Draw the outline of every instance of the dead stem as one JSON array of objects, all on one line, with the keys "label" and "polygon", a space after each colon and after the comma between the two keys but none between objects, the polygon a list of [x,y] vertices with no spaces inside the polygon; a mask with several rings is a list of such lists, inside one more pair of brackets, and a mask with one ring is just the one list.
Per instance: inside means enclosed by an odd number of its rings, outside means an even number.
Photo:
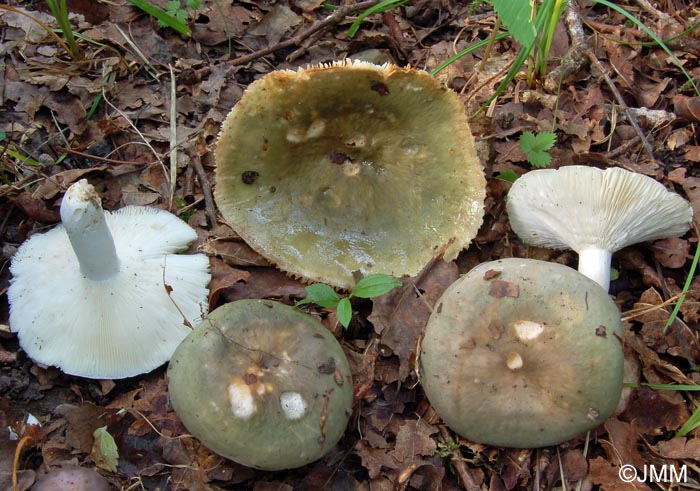
[{"label": "dead stem", "polygon": [[18,442],[14,455],[12,471],[12,491],[18,491],[18,483],[17,474],[19,463],[19,461],[23,448],[33,440],[32,436],[28,435],[24,435]]}]

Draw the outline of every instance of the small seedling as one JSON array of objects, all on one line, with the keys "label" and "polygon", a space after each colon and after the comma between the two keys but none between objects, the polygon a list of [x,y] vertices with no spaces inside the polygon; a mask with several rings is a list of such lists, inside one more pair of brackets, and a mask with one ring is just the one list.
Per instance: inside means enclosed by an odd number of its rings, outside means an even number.
[{"label": "small seedling", "polygon": [[[194,15],[189,15],[188,10],[189,8],[194,13],[201,5],[201,0],[186,0],[185,4],[187,8],[183,8],[180,0],[171,0],[165,4],[165,12],[171,16],[184,24],[188,21],[188,17],[194,17]],[[166,23],[159,19],[158,24],[161,27],[169,27],[167,23]]]},{"label": "small seedling", "polygon": [[504,171],[499,173],[494,176],[497,179],[512,183],[513,183],[517,180],[518,176],[512,169],[508,169]]},{"label": "small seedling", "polygon": [[383,274],[371,274],[361,279],[350,292],[348,296],[341,298],[332,287],[321,283],[313,284],[306,287],[307,297],[296,303],[297,306],[313,303],[325,308],[336,308],[338,320],[346,329],[349,325],[352,314],[352,309],[350,299],[354,297],[361,298],[374,298],[385,294],[402,284],[399,280],[389,275]]},{"label": "small seedling", "polygon": [[541,168],[546,167],[551,163],[551,156],[548,152],[552,147],[556,141],[556,135],[552,132],[543,132],[536,134],[532,132],[524,132],[519,139],[519,146],[521,150],[527,154],[528,162],[535,167]]}]

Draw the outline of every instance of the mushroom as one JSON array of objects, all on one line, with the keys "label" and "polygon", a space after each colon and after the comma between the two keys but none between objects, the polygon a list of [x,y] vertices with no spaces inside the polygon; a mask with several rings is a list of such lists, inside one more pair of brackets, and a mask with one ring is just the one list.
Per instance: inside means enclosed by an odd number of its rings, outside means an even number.
[{"label": "mushroom", "polygon": [[510,258],[481,264],[452,284],[441,297],[428,321],[420,352],[420,380],[430,403],[447,425],[466,439],[496,446],[523,448],[541,447],[561,443],[597,426],[614,413],[622,390],[623,374],[623,353],[621,345],[621,319],[616,305],[596,283],[575,270],[559,264],[527,259]]},{"label": "mushroom", "polygon": [[207,315],[201,325],[189,335],[177,349],[170,362],[168,371],[170,400],[175,411],[188,430],[205,445],[218,454],[244,465],[265,470],[278,470],[299,467],[320,458],[334,446],[343,434],[352,410],[353,388],[350,369],[342,348],[330,332],[315,319],[287,305],[267,300],[240,300],[219,307]]},{"label": "mushroom", "polygon": [[654,179],[619,168],[600,169],[583,166],[567,166],[557,169],[544,169],[531,171],[516,180],[508,195],[507,208],[512,229],[526,244],[555,249],[572,249],[579,254],[579,271],[595,281],[607,291],[609,287],[611,258],[613,253],[631,244],[668,237],[682,236],[689,228],[692,218],[692,208],[686,200],[667,189]]},{"label": "mushroom", "polygon": [[36,234],[19,247],[12,260],[11,269],[13,277],[8,291],[11,329],[18,334],[21,347],[37,363],[57,366],[68,374],[91,378],[107,379],[129,377],[150,371],[168,361],[177,346],[191,330],[185,323],[196,324],[207,309],[207,285],[210,279],[208,258],[204,255],[175,255],[197,238],[196,232],[173,214],[155,208],[128,206],[113,213],[103,212],[99,195],[86,180],[80,180],[67,190],[61,205],[62,224],[43,234]]},{"label": "mushroom", "polygon": [[417,274],[431,259],[441,254],[449,261],[471,242],[482,222],[485,181],[462,103],[456,94],[442,86],[426,72],[389,65],[378,66],[366,62],[350,61],[293,71],[277,70],[251,84],[227,117],[218,140],[215,199],[224,218],[249,245],[286,272],[304,279],[350,289],[354,284],[353,272],[390,274],[397,277]]},{"label": "mushroom", "polygon": [[40,477],[32,487],[30,491],[109,491],[113,489],[106,479],[93,469],[71,466],[61,468],[52,470]]}]

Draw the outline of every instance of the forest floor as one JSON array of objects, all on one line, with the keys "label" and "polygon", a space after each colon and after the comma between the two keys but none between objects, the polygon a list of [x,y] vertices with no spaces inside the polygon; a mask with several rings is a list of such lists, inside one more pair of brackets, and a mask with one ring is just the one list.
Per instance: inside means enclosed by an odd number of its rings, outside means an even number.
[{"label": "forest floor", "polygon": [[[532,170],[517,140],[523,132],[555,131],[558,139],[550,152],[553,168],[570,164],[622,168],[650,176],[691,201],[697,226],[700,215],[700,99],[670,56],[618,12],[586,0],[564,16],[555,34],[547,78],[528,85],[524,72],[470,125],[480,150],[488,185],[483,225],[471,246],[452,262],[437,261],[414,282],[421,299],[406,279],[404,290],[373,300],[354,299],[354,314],[348,330],[339,326],[333,310],[310,309],[341,341],[353,369],[356,403],[349,427],[336,447],[319,461],[298,469],[276,472],[257,471],[218,457],[190,437],[169,404],[165,368],[126,380],[88,380],[34,364],[23,352],[9,326],[8,290],[12,255],[25,240],[58,224],[60,200],[69,185],[85,177],[99,189],[106,210],[135,204],[167,208],[170,201],[170,166],[177,165],[172,210],[197,230],[199,238],[193,247],[211,258],[210,307],[243,298],[268,298],[291,304],[305,296],[305,285],[268,265],[227,226],[210,199],[215,184],[213,151],[222,121],[250,83],[271,71],[353,58],[430,70],[473,43],[489,38],[497,19],[487,3],[473,9],[471,2],[418,0],[366,18],[353,38],[347,32],[352,23],[372,2],[305,0],[203,1],[196,11],[185,8],[192,36],[180,35],[125,1],[104,2],[68,1],[79,52],[73,55],[31,17],[56,29],[55,21],[43,2],[11,2],[0,10],[0,103],[0,244],[0,489],[10,489],[13,470],[18,474],[17,490],[28,489],[39,474],[67,464],[95,468],[120,490],[394,490],[631,489],[698,489],[700,485],[700,433],[695,429],[680,437],[677,433],[700,407],[697,391],[659,389],[644,384],[700,385],[699,361],[700,281],[694,279],[672,328],[662,331],[689,273],[698,238],[696,227],[685,236],[630,246],[614,255],[611,292],[624,317],[625,349],[641,384],[631,389],[626,409],[593,431],[558,446],[535,449],[494,448],[458,438],[432,410],[415,376],[416,348],[431,309],[445,288],[477,263],[508,257],[533,257],[577,267],[574,252],[527,248],[510,229],[504,201],[511,184],[494,176]],[[682,34],[700,18],[697,3],[685,0],[624,0],[617,3],[663,39],[694,80],[700,80],[700,29]],[[493,94],[520,47],[508,36],[498,41],[482,66],[483,48],[463,57],[435,76],[458,93],[471,115]],[[625,482],[618,472],[627,465],[644,470],[685,469],[686,483]],[[110,472],[92,435],[105,425],[119,451],[117,470]],[[171,162],[171,82],[176,84],[177,162]],[[15,463],[17,441],[5,428],[28,437]],[[42,428],[22,426],[30,413]]]}]

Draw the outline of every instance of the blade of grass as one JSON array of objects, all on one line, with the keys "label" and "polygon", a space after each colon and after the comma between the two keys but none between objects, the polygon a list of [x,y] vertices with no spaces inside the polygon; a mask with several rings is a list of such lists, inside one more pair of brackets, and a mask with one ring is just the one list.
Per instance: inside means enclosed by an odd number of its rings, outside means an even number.
[{"label": "blade of grass", "polygon": [[189,26],[185,23],[180,21],[156,6],[144,0],[127,0],[133,5],[137,7],[172,29],[173,29],[179,33],[189,37],[191,33]]},{"label": "blade of grass", "polygon": [[[470,53],[488,45],[491,40],[491,38],[474,43],[463,50],[452,56],[440,64],[429,73],[434,76],[451,64]],[[510,36],[510,33],[507,31],[497,35],[495,39],[500,40],[504,39]]]},{"label": "blade of grass", "polygon": [[76,60],[82,58],[82,54],[73,33],[69,18],[66,0],[46,0],[47,4],[58,24],[60,29],[64,36],[69,47],[72,58]]},{"label": "blade of grass", "polygon": [[348,37],[351,38],[356,34],[365,18],[372,14],[384,12],[400,6],[409,0],[384,0],[360,13],[355,21],[353,22],[348,31]]},{"label": "blade of grass", "polygon": [[696,249],[687,277],[678,300],[665,325],[662,332],[666,332],[669,327],[673,324],[678,314],[691,285],[700,257],[700,244]]},{"label": "blade of grass", "polygon": [[654,42],[666,52],[674,63],[680,70],[688,80],[691,85],[698,96],[700,96],[700,91],[690,75],[683,66],[680,61],[660,38],[643,23],[623,8],[607,0],[594,0],[594,3],[597,3],[612,9],[621,14],[652,38]]}]

